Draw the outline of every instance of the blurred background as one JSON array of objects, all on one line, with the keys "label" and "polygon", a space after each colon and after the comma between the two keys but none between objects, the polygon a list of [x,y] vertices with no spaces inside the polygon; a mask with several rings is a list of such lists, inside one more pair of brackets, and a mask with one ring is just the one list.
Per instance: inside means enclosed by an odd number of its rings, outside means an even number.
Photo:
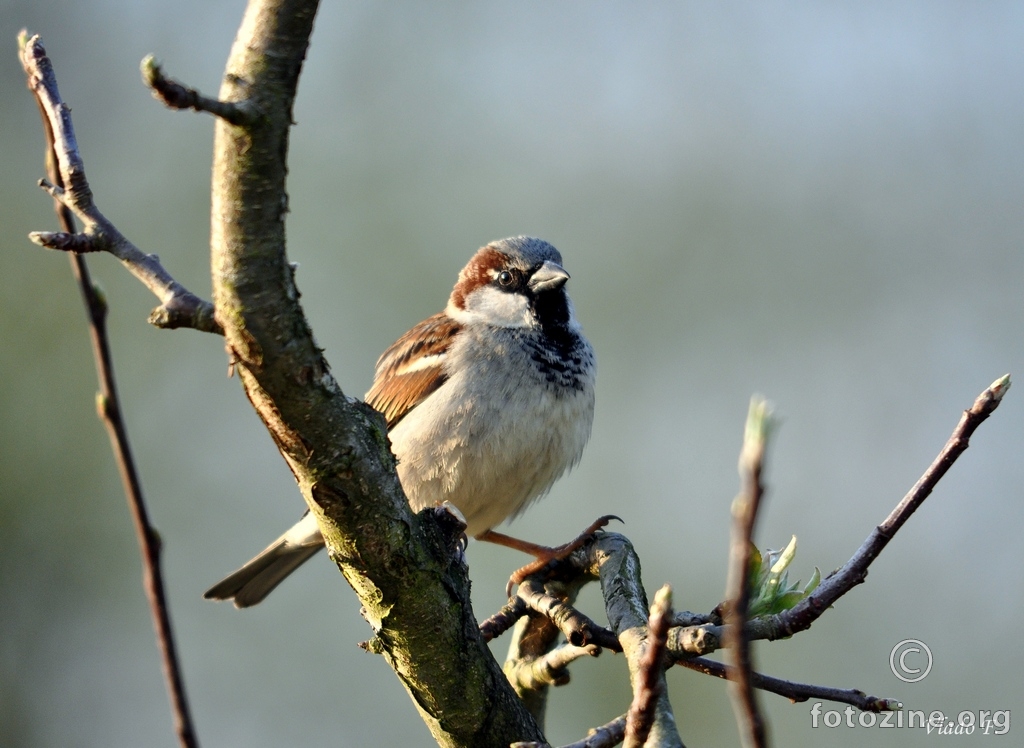
[{"label": "blurred background", "polygon": [[[599,356],[598,408],[591,442],[579,468],[507,530],[542,543],[567,541],[599,514],[617,513],[642,557],[648,591],[672,582],[677,608],[706,612],[720,601],[742,423],[751,393],[768,395],[784,420],[770,453],[768,500],[756,536],[763,549],[799,537],[794,579],[841,566],[919,477],[978,393],[1003,373],[1024,374],[1022,275],[1024,271],[1024,6],[1018,3],[430,3],[342,2],[323,6],[301,83],[291,143],[289,245],[306,311],[343,388],[356,396],[368,389],[376,356],[415,321],[440,310],[465,259],[486,241],[522,232],[547,238],[563,252],[579,317]],[[0,17],[6,62],[0,66],[0,433],[0,745],[175,745],[131,524],[104,431],[94,414],[95,377],[83,314],[66,258],[30,245],[26,232],[55,227],[50,200],[33,184],[43,174],[41,130],[15,54],[19,27],[41,33],[69,102],[92,186],[106,215],[190,289],[208,298],[210,118],[164,110],[141,85],[138,61],[153,52],[171,75],[214,94],[243,9],[243,2],[2,0]],[[228,370],[220,339],[190,331],[164,332],[145,324],[155,300],[109,256],[88,260],[109,298],[117,375],[150,510],[165,543],[165,570],[183,665],[201,740],[205,746],[430,745],[429,735],[386,663],[355,647],[370,634],[354,596],[326,557],[317,558],[255,610],[203,601],[202,591],[264,547],[304,510],[294,482]],[[758,668],[781,677],[867,691],[927,711],[1010,710],[1024,718],[1024,650],[1016,644],[1024,608],[1023,391],[1013,390],[934,494],[872,567],[869,579],[796,639],[755,647]],[[573,666],[573,683],[552,693],[547,736],[556,745],[626,711],[630,697],[623,658],[608,654]],[[738,743],[724,684],[679,669],[667,675],[682,735],[690,746]],[[811,727],[810,705],[762,697],[776,745],[925,745],[925,730]],[[472,542],[468,551],[479,618],[500,607],[505,578],[525,559],[510,551]],[[889,672],[889,651],[906,637],[926,642],[935,659],[928,678],[909,686]],[[581,600],[585,611],[604,620],[596,589]]]}]

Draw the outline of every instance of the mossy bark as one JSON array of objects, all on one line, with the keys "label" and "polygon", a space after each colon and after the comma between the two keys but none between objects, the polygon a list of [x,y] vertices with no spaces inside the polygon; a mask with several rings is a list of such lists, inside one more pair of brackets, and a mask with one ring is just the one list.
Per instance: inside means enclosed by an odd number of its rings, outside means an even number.
[{"label": "mossy bark", "polygon": [[224,329],[228,352],[246,393],[294,473],[305,499],[318,518],[331,555],[357,594],[375,634],[370,648],[382,654],[403,682],[436,740],[444,746],[499,746],[519,740],[542,740],[539,727],[514,693],[480,636],[470,603],[467,570],[449,532],[435,521],[436,511],[413,516],[398,481],[382,418],[366,405],[345,396],[331,374],[305,318],[285,250],[286,158],[293,101],[317,6],[316,1],[251,0],[233,47],[220,93],[222,101],[248,101],[261,116],[244,127],[217,121],[211,222],[212,268],[216,317]]}]

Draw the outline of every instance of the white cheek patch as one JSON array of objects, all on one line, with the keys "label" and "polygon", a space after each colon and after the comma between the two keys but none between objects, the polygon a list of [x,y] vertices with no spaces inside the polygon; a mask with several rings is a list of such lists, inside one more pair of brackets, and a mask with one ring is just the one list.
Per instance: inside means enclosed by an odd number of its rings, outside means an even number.
[{"label": "white cheek patch", "polygon": [[489,285],[477,289],[465,298],[465,309],[462,314],[464,319],[484,322],[491,325],[509,328],[530,327],[533,321],[527,298],[523,294],[504,292]]}]

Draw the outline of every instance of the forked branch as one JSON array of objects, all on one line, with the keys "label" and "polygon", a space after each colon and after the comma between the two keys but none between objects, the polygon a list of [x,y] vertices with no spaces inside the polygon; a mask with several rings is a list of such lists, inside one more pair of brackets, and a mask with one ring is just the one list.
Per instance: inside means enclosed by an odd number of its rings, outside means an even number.
[{"label": "forked branch", "polygon": [[[626,651],[631,673],[639,673],[641,648],[626,645],[650,637],[639,614],[644,598],[639,563],[627,539],[615,533],[598,533],[568,558],[524,580],[517,594],[500,612],[480,625],[487,639],[498,636],[529,611],[546,618],[551,632],[560,631],[570,643],[598,643],[615,651]],[[729,631],[743,630],[742,642],[787,638],[808,627],[840,597],[864,580],[871,562],[924,499],[967,446],[972,433],[995,409],[1011,384],[1008,375],[997,380],[978,397],[972,407],[965,412],[942,451],[907,495],[842,568],[828,577],[814,592],[790,610],[738,623],[735,618],[723,624],[723,614],[736,609],[729,601],[707,616],[681,612],[672,616],[665,640],[666,655],[670,662],[719,678],[731,678],[736,669],[698,656],[729,646]],[[797,702],[813,698],[848,704],[864,711],[879,712],[900,708],[897,700],[872,696],[862,691],[798,683],[754,672],[747,662],[746,678],[750,688],[772,692]],[[755,517],[749,507],[756,506],[763,490],[760,481],[767,413],[761,407],[748,431],[741,462],[747,506],[737,513],[742,520],[738,546],[748,548]],[[600,579],[611,629],[604,628],[579,611],[558,591],[591,579]],[[592,732],[572,748],[616,745],[625,738],[626,715]],[[749,569],[750,557],[739,558],[738,570]],[[744,705],[741,721],[751,731],[750,718]],[[548,646],[555,647],[557,637],[549,635]],[[756,494],[755,504],[748,502]]]},{"label": "forked branch", "polygon": [[157,256],[144,253],[128,240],[98,209],[93,198],[75,136],[69,107],[61,100],[53,67],[38,36],[22,39],[21,60],[28,78],[28,86],[36,98],[53,141],[54,166],[51,179],[39,183],[55,200],[69,210],[81,221],[83,228],[77,234],[71,227],[59,232],[36,231],[29,234],[31,241],[47,248],[80,253],[103,251],[113,255],[162,302],[150,315],[150,323],[163,328],[189,327],[202,331],[224,334],[214,317],[212,305],[196,296],[179,284],[161,265]]},{"label": "forked branch", "polygon": [[[97,398],[97,412],[106,427],[131,513],[142,558],[145,588],[161,654],[177,734],[181,748],[198,748],[198,739],[192,720],[177,652],[162,575],[160,537],[150,522],[138,473],[129,443],[126,425],[121,411],[106,323],[108,309],[105,299],[92,282],[85,259],[75,251],[68,254],[85,306],[90,328],[90,335],[100,388]],[[46,69],[51,80],[47,87],[56,94],[56,79],[37,35],[30,40],[24,32],[19,38],[22,60],[31,83],[33,69]],[[29,83],[41,112],[47,150],[46,159],[49,178],[54,185],[62,185],[63,177],[57,166],[55,133],[38,89]],[[63,232],[70,237],[75,230],[74,220],[67,206],[57,200],[55,207]],[[64,109],[68,125],[66,132],[70,133],[70,116]]]}]

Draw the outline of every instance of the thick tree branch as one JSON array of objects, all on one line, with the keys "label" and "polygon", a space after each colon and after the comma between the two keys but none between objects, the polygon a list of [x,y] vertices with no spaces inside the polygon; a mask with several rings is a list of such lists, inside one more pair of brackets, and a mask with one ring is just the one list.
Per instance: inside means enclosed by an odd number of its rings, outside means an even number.
[{"label": "thick tree branch", "polygon": [[34,242],[48,248],[80,253],[102,251],[112,254],[162,302],[150,315],[150,323],[164,328],[189,327],[208,332],[222,332],[213,317],[213,307],[184,288],[164,269],[155,255],[147,255],[130,242],[97,208],[87,179],[75,136],[69,108],[60,98],[53,69],[37,36],[24,41],[21,58],[28,78],[28,86],[35,96],[54,143],[53,153],[55,162],[50,181],[41,180],[40,184],[57,202],[71,211],[83,224],[82,232],[76,234],[72,226],[61,232],[31,232],[28,237]]},{"label": "thick tree branch", "polygon": [[[576,565],[582,572],[600,580],[609,623],[619,642],[626,657],[634,694],[640,686],[642,662],[649,645],[647,597],[642,584],[640,561],[628,539],[616,533],[598,533],[595,538],[567,560]],[[661,692],[656,701],[654,720],[646,745],[659,747],[682,746],[671,707],[664,686],[664,674],[660,673],[658,678],[662,683]]]},{"label": "thick tree branch", "polygon": [[[104,298],[92,282],[85,258],[72,251],[68,256],[83,299],[90,329],[90,336],[100,388],[97,398],[98,415],[106,427],[133,521],[143,563],[144,585],[157,638],[179,743],[184,748],[197,748],[198,740],[192,719],[176,647],[162,575],[160,538],[150,521],[120,405],[106,323],[108,307]],[[46,159],[49,178],[55,185],[61,185],[63,180],[58,164],[54,131],[38,86],[32,86],[33,75],[44,71],[48,81],[45,87],[59,101],[55,73],[38,36],[29,39],[23,31],[19,39],[21,58],[41,115],[46,142]],[[75,229],[72,213],[61,201],[55,201],[55,209],[63,231],[71,236]],[[69,113],[66,132],[71,133]]]},{"label": "thick tree branch", "polygon": [[471,610],[465,565],[430,511],[413,516],[397,478],[382,418],[370,408],[344,395],[332,376],[302,312],[285,251],[286,157],[295,91],[317,7],[315,0],[251,0],[231,53],[218,98],[224,102],[250,101],[262,116],[244,127],[216,121],[212,216],[212,268],[216,314],[245,391],[292,470],[309,507],[318,518],[329,552],[357,593],[374,632],[377,648],[400,677],[436,740],[444,746],[507,745],[517,740],[543,740],[539,727],[517,697],[485,645]]}]

